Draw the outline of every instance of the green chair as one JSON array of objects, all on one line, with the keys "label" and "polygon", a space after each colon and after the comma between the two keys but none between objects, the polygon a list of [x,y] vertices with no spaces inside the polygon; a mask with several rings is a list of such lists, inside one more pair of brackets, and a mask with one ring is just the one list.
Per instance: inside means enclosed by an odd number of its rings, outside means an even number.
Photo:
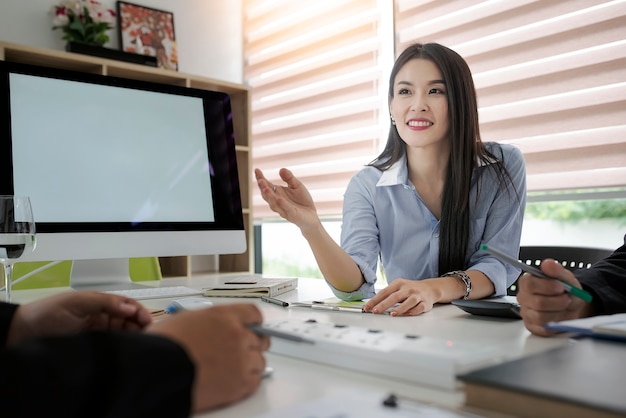
[{"label": "green chair", "polygon": [[133,258],[129,259],[129,274],[133,282],[162,280],[162,271],[158,257],[145,257],[141,258]]},{"label": "green chair", "polygon": [[[56,262],[47,261],[41,262],[19,262],[14,265],[13,278],[15,283],[12,288],[16,290],[56,287],[68,287],[70,284],[70,277],[72,266],[72,260]],[[132,281],[141,281],[162,280],[162,275],[158,257],[146,257],[142,258],[129,258],[129,274]]]}]

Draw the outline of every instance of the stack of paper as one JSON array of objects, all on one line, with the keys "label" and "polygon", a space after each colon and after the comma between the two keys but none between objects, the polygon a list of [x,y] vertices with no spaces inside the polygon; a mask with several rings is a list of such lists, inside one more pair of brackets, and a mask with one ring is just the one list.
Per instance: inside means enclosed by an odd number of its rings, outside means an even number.
[{"label": "stack of paper", "polygon": [[545,328],[551,330],[576,333],[590,336],[598,338],[626,341],[626,313],[606,315],[600,315],[592,317],[548,323]]}]

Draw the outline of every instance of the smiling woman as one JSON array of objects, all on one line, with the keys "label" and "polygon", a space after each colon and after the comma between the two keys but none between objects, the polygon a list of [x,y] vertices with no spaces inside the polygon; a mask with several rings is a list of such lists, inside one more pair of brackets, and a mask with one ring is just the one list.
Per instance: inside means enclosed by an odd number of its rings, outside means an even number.
[{"label": "smiling woman", "polygon": [[[446,303],[458,298],[471,299],[503,295],[520,271],[479,250],[479,244],[483,241],[500,248],[512,257],[517,257],[526,196],[525,167],[521,152],[513,146],[482,142],[479,135],[477,101],[468,64],[456,52],[438,43],[412,44],[398,57],[391,71],[388,101],[392,121],[387,143],[381,154],[352,178],[344,195],[341,240],[340,247],[323,227],[312,198],[305,186],[289,169],[281,168],[278,174],[287,187],[272,187],[278,183],[268,181],[260,168],[255,171],[259,189],[271,210],[298,227],[310,246],[321,272],[337,297],[346,300],[361,300],[371,298],[365,305],[365,312],[382,313],[393,306],[392,315],[416,315],[429,311],[435,303]],[[375,293],[379,256],[389,285]]]}]

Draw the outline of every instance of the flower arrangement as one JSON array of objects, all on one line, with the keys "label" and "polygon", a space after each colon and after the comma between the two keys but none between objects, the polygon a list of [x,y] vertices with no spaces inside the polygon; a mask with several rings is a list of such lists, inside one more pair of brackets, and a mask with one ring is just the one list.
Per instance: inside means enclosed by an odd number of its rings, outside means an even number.
[{"label": "flower arrangement", "polygon": [[69,41],[74,41],[103,46],[102,45],[109,41],[109,37],[106,32],[114,27],[116,15],[115,11],[104,7],[99,1],[93,0],[64,0],[52,7],[53,23],[52,30],[61,29],[64,34],[63,39]]}]

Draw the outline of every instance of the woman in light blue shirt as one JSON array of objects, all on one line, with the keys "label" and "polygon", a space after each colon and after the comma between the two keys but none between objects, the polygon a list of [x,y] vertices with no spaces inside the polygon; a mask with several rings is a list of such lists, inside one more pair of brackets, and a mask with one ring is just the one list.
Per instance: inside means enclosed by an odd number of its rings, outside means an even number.
[{"label": "woman in light blue shirt", "polygon": [[[263,197],[276,213],[298,226],[311,247],[322,273],[336,295],[345,300],[371,299],[365,305],[366,312],[381,313],[392,307],[392,315],[417,315],[431,310],[435,303],[446,303],[459,298],[475,299],[506,294],[507,287],[515,281],[520,271],[479,250],[481,242],[497,248],[514,258],[518,256],[526,192],[525,164],[521,152],[511,145],[481,142],[479,131],[477,101],[472,76],[467,63],[455,51],[435,43],[410,45],[397,59],[390,76],[389,99],[391,126],[386,147],[380,155],[352,178],[344,196],[341,247],[334,241],[323,227],[307,189],[288,169],[282,168],[279,173],[287,187],[278,187],[268,181],[260,170],[254,170]],[[374,288],[379,258],[389,285],[376,294]]]}]

